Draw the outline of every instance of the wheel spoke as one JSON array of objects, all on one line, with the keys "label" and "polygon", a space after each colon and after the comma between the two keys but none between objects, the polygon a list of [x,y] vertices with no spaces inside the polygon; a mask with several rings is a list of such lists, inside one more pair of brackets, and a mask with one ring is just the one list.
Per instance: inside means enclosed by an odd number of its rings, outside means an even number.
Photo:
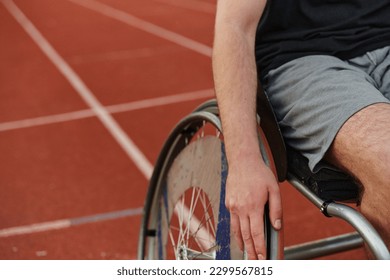
[{"label": "wheel spoke", "polygon": [[[215,259],[217,250],[215,217],[218,216],[218,203],[215,199],[209,200],[209,195],[217,194],[220,184],[218,174],[220,174],[221,144],[223,136],[219,129],[221,125],[218,120],[218,116],[213,113],[208,114],[214,114],[214,118],[208,116],[191,119],[189,123],[185,122],[175,130],[164,149],[168,152],[161,152],[160,163],[157,167],[160,173],[156,175],[156,194],[154,201],[164,201],[167,207],[161,230],[161,238],[156,238],[152,236],[146,236],[146,252],[150,258],[155,258],[162,246],[164,253],[163,258],[190,259]],[[163,211],[158,207],[153,207],[149,228],[150,232],[156,228],[155,221],[156,210]],[[167,196],[163,197],[163,188],[167,188]],[[199,186],[192,186],[193,182],[202,182]]]}]

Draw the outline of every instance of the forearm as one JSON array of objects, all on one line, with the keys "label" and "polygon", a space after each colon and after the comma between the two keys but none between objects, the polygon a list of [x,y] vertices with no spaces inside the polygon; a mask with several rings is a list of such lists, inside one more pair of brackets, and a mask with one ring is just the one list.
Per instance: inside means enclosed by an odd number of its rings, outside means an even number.
[{"label": "forearm", "polygon": [[224,139],[229,166],[229,172],[226,182],[226,195],[225,204],[231,215],[231,229],[239,246],[243,251],[244,245],[249,259],[264,259],[266,255],[264,236],[264,226],[263,217],[265,204],[269,201],[270,211],[270,218],[275,228],[280,230],[282,213],[280,195],[278,185],[272,172],[264,163],[261,157],[258,141],[257,119],[256,112],[257,76],[254,48],[256,28],[265,6],[266,0],[220,0],[218,3],[213,54],[213,69],[215,86],[223,129]]},{"label": "forearm", "polygon": [[225,24],[222,26],[216,26],[216,31],[213,55],[213,69],[215,86],[217,98],[223,125],[224,137],[229,164],[234,164],[239,162],[244,159],[258,161],[260,154],[258,143],[256,116],[256,98],[257,80],[256,67],[254,53],[254,35],[250,36],[251,32],[244,32],[236,27]]}]

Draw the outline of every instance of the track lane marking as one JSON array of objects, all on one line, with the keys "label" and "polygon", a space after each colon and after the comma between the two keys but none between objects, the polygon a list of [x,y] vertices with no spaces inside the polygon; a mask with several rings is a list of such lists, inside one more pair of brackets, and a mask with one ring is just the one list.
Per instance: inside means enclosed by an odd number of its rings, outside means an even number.
[{"label": "track lane marking", "polygon": [[[153,167],[146,157],[122,129],[106,109],[98,100],[77,74],[57,52],[33,24],[16,5],[12,0],[0,0],[8,11],[21,26],[66,79],[91,109],[94,114],[102,123],[135,164],[148,181],[153,171]],[[183,46],[210,57],[212,49],[207,46],[173,32],[137,18],[124,12],[102,4],[95,1],[81,1],[90,8],[127,23],[140,29]],[[43,223],[4,229],[0,230],[0,237],[6,236],[19,235],[65,228],[72,226],[71,220],[57,220]],[[82,4],[73,0],[68,0],[78,4]],[[86,4],[95,4],[90,7]]]},{"label": "track lane marking", "polygon": [[[147,99],[114,105],[105,106],[105,109],[111,114],[127,112],[138,110],[179,103],[214,97],[214,89],[208,89],[206,90],[202,90],[179,94]],[[25,119],[0,123],[0,132],[20,129],[51,124],[83,119],[88,118],[95,117],[95,113],[90,109],[84,109],[86,110],[81,110],[65,113]]]},{"label": "track lane marking", "polygon": [[178,52],[178,46],[175,45],[156,47],[147,47],[139,49],[120,50],[112,51],[101,53],[97,53],[77,55],[70,56],[65,59],[72,65],[76,65],[90,63],[113,61],[119,61],[139,59],[144,58],[148,58],[163,55],[170,54],[174,54]]},{"label": "track lane marking", "polygon": [[3,4],[9,12],[22,27],[42,51],[56,67],[90,108],[105,127],[146,178],[149,179],[152,173],[153,167],[146,157],[119,125],[115,120],[98,100],[77,74],[57,52],[46,39],[33,24],[16,5],[12,0],[1,0]]},{"label": "track lane marking", "polygon": [[214,95],[214,89],[208,89],[206,90],[202,90],[180,94],[154,98],[137,101],[115,105],[111,105],[106,107],[110,113],[117,113],[150,108],[184,102],[213,97]]},{"label": "track lane marking", "polygon": [[0,123],[0,132],[2,132],[26,128],[51,124],[64,122],[82,119],[93,117],[95,117],[95,113],[90,109],[81,110],[65,113],[45,116],[33,118],[24,119],[13,121],[4,122]]},{"label": "track lane marking", "polygon": [[195,1],[196,0],[187,0],[183,1],[173,0],[152,0],[154,1],[168,5],[174,6],[191,10],[196,11],[198,11],[214,15],[216,11],[216,5],[211,3]]},{"label": "track lane marking", "polygon": [[73,226],[106,221],[115,219],[124,218],[141,215],[143,210],[142,208],[135,208],[131,209],[128,209],[110,212],[81,217],[66,219],[62,219],[53,221],[31,224],[32,225],[19,226],[2,229],[0,229],[0,238],[12,237],[13,236],[23,235],[35,233],[44,232],[69,228]]},{"label": "track lane marking", "polygon": [[212,52],[212,48],[206,45],[169,30],[144,20],[138,18],[130,14],[102,3],[92,0],[67,0],[73,3],[84,7],[114,19],[120,21],[133,27],[156,36],[172,42],[206,56],[211,57]]}]

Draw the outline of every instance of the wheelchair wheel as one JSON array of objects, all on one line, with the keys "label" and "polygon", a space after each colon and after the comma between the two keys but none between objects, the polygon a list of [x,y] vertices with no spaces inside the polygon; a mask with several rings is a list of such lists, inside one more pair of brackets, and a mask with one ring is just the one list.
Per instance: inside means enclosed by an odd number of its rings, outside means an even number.
[{"label": "wheelchair wheel", "polygon": [[202,105],[195,111],[180,122],[169,136],[158,158],[150,183],[144,210],[139,242],[138,259],[177,259],[181,260],[204,259],[244,259],[245,255],[240,251],[230,231],[230,216],[228,211],[225,207],[225,185],[227,174],[227,164],[221,130],[221,126],[215,100]]}]

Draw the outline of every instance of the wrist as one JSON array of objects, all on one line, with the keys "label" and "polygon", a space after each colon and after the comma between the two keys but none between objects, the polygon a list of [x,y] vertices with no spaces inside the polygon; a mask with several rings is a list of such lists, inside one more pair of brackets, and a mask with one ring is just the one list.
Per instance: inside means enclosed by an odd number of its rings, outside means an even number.
[{"label": "wrist", "polygon": [[252,149],[248,149],[246,148],[237,150],[236,152],[229,157],[228,158],[229,169],[241,169],[245,166],[246,169],[250,166],[257,168],[265,167],[266,166],[259,149],[258,147]]}]

